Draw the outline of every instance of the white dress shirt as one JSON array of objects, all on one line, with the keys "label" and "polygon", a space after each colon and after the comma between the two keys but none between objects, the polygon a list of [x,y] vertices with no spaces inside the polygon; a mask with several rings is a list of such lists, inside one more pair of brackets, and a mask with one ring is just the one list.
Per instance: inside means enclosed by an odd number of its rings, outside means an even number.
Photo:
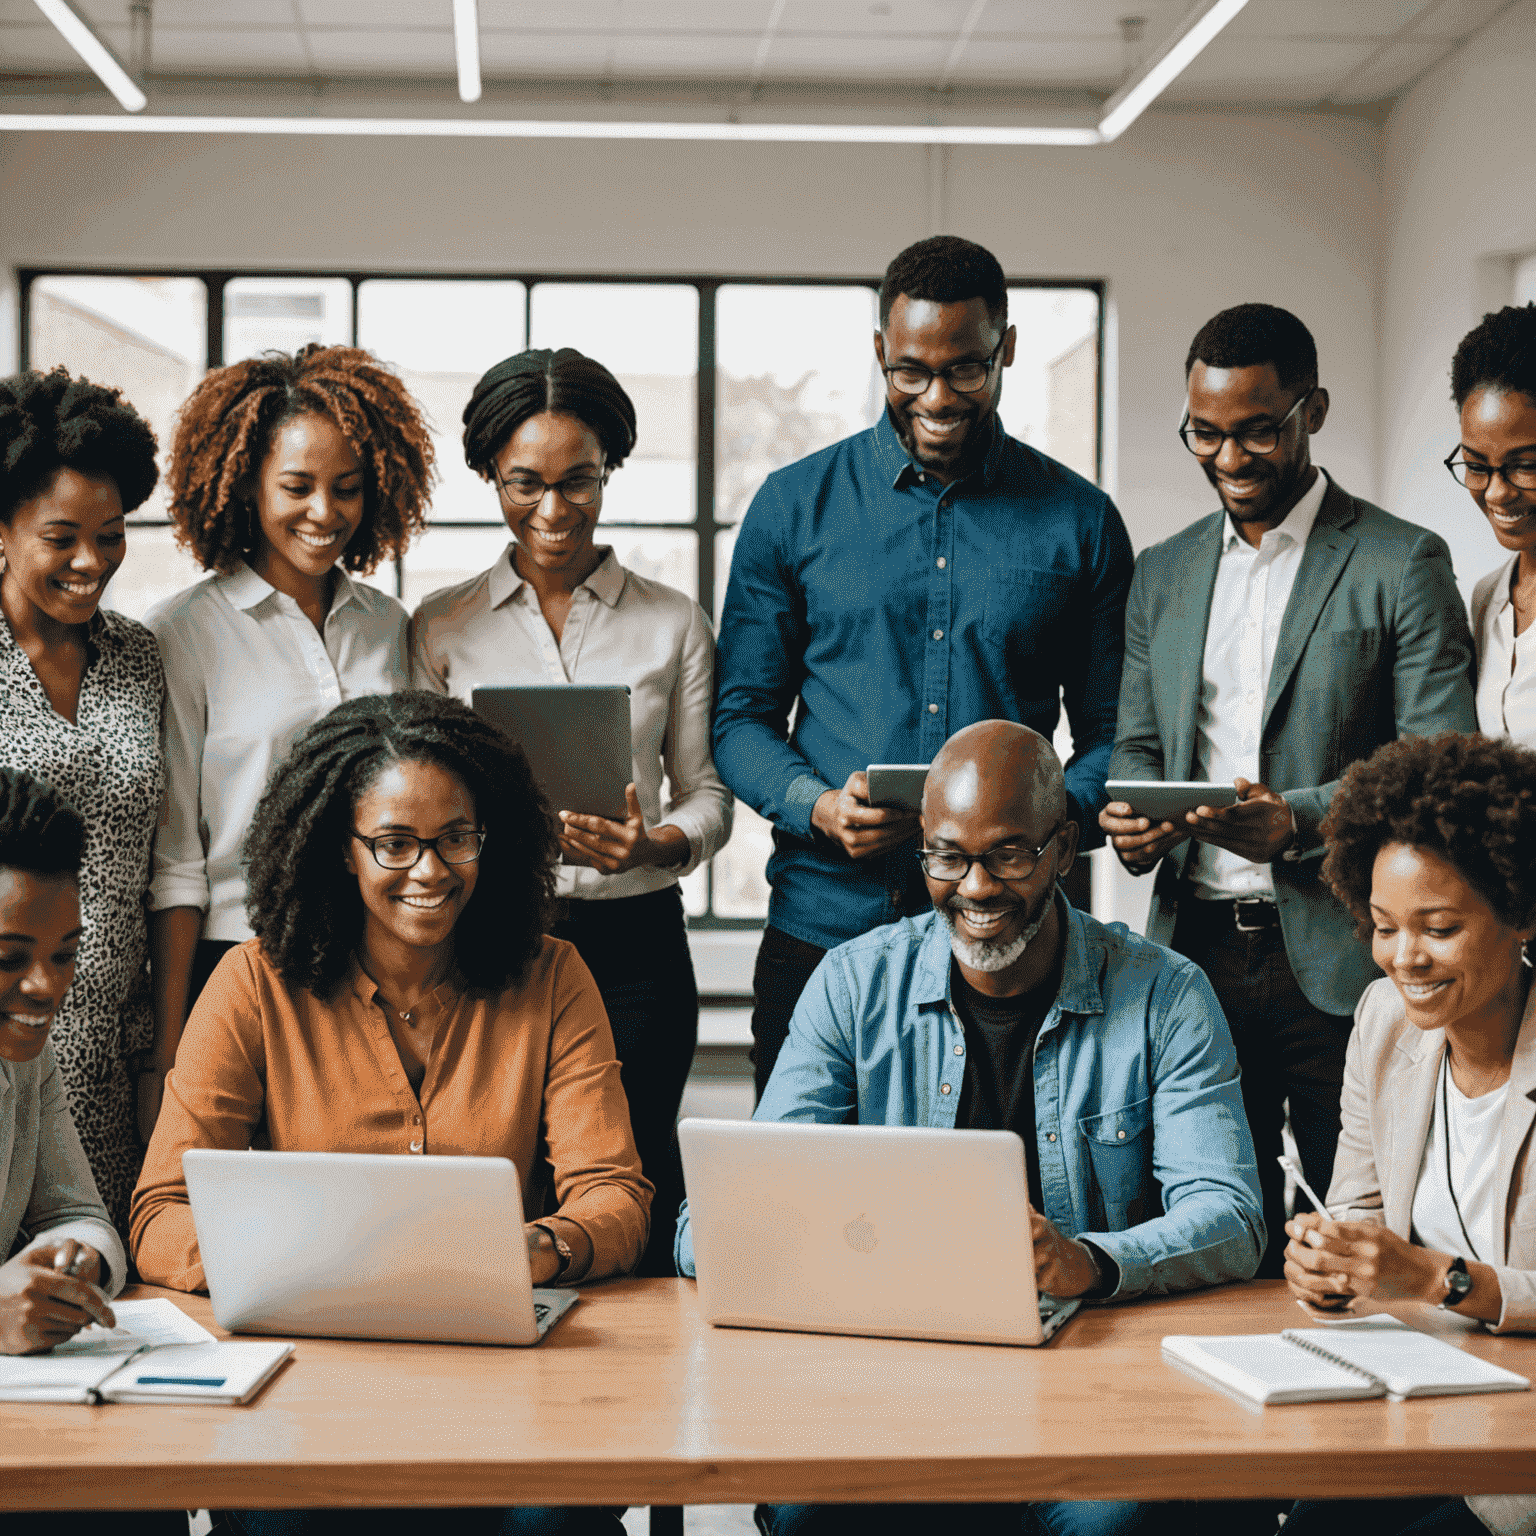
[{"label": "white dress shirt", "polygon": [[[677,590],[624,569],[610,547],[593,573],[575,589],[559,642],[542,613],[535,590],[516,573],[511,543],[493,567],[468,581],[427,596],[411,618],[413,686],[451,694],[468,704],[474,687],[538,684],[628,684],[633,742],[633,779],[647,828],[662,824],[678,826],[688,837],[688,861],[668,868],[636,868],[615,875],[584,866],[560,866],[558,894],[579,899],[618,899],[667,888],[718,851],[729,837],[734,802],[713,766],[710,744],[714,642],[709,622],[697,604]],[[663,768],[671,797],[663,814],[661,796]]]},{"label": "white dress shirt", "polygon": [[[1204,655],[1201,695],[1197,718],[1196,779],[1228,785],[1239,776],[1258,783],[1260,736],[1273,659],[1283,618],[1310,534],[1330,482],[1320,469],[1315,481],[1279,526],[1264,533],[1257,548],[1246,542],[1229,516],[1211,601]],[[1197,842],[1188,870],[1199,898],[1274,897],[1273,879],[1268,864],[1254,863],[1207,843]]]},{"label": "white dress shirt", "polygon": [[1476,583],[1471,607],[1477,662],[1476,702],[1479,730],[1490,737],[1506,736],[1523,745],[1536,748],[1536,629],[1529,628],[1518,637],[1515,633],[1515,612],[1511,590],[1519,558],[1518,554]]},{"label": "white dress shirt", "polygon": [[246,565],[233,574],[211,576],[154,607],[144,620],[159,644],[168,683],[163,738],[168,780],[168,813],[156,835],[150,905],[153,910],[187,906],[206,910],[203,938],[241,942],[253,936],[244,912],[246,882],[239,850],[270,776],[302,731],[345,699],[397,691],[409,686],[408,617],[400,602],[338,569],[335,594],[321,635],[291,597],[278,591]]}]

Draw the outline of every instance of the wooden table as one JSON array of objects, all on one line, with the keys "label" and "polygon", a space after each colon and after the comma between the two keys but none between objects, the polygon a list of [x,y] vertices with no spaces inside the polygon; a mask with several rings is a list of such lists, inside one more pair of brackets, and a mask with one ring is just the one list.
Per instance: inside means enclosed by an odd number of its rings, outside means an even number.
[{"label": "wooden table", "polygon": [[[595,1285],[539,1348],[526,1350],[351,1341],[299,1341],[295,1359],[249,1408],[0,1404],[0,1509],[553,1503],[666,1504],[798,1501],[1394,1496],[1536,1490],[1536,1398],[1523,1394],[1247,1408],[1168,1367],[1157,1348],[1164,1333],[1272,1332],[1304,1321],[1278,1281],[1084,1311],[1042,1350],[710,1329],[700,1321],[692,1283],[655,1279]],[[1430,1309],[1406,1308],[1403,1316],[1447,1332],[1476,1354],[1536,1377],[1536,1338],[1493,1338]],[[136,1295],[166,1294],[211,1327],[207,1299],[142,1289]]]}]

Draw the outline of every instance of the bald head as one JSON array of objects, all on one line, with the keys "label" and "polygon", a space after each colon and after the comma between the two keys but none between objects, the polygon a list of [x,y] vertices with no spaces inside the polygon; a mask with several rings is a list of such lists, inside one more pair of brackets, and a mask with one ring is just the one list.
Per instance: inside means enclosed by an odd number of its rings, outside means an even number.
[{"label": "bald head", "polygon": [[951,736],[930,767],[923,794],[923,823],[930,839],[940,823],[1000,834],[997,842],[1013,836],[1036,846],[1068,817],[1068,804],[1062,766],[1050,742],[1038,733],[1014,722],[994,720],[976,723]]}]

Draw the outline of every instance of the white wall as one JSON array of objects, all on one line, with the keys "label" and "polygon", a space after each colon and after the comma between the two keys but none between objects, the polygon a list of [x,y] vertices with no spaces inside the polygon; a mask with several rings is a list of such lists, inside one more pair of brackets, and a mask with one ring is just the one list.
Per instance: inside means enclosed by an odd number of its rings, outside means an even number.
[{"label": "white wall", "polygon": [[1485,311],[1513,301],[1519,260],[1536,251],[1536,194],[1533,190],[1532,80],[1536,77],[1536,0],[1519,0],[1417,84],[1391,113],[1384,130],[1383,194],[1386,213],[1382,297],[1381,399],[1382,407],[1381,482],[1385,506],[1439,531],[1450,544],[1463,590],[1506,557],[1466,492],[1455,485],[1440,463],[1458,442],[1458,422],[1449,393],[1449,368],[1457,343]]}]

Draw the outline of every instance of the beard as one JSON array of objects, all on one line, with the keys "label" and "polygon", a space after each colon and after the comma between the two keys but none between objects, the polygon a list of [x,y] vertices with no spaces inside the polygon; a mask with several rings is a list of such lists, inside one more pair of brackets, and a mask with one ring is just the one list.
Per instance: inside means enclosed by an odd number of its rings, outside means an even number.
[{"label": "beard", "polygon": [[991,973],[1005,970],[1020,958],[1040,932],[1053,908],[1054,897],[1054,892],[1042,905],[1039,917],[1006,943],[971,940],[961,935],[957,927],[951,903],[946,902],[936,909],[949,930],[953,955],[963,966],[975,971]]}]

